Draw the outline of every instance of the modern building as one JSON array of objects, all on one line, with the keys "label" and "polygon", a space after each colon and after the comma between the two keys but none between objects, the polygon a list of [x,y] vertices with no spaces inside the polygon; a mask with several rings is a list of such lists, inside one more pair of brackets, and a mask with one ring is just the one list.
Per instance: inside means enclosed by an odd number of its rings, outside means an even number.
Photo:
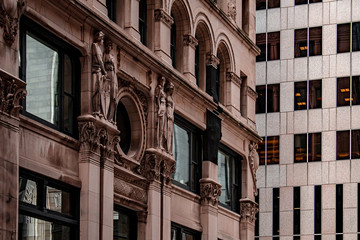
[{"label": "modern building", "polygon": [[257,0],[256,22],[257,44],[263,53],[257,57],[256,70],[256,89],[258,96],[256,111],[257,131],[264,141],[259,145],[260,165],[257,175],[259,192],[259,217],[256,229],[256,239],[359,239],[360,223],[360,82],[360,1],[354,0],[329,1],[325,0]]},{"label": "modern building", "polygon": [[255,2],[248,0],[61,0],[1,0],[0,6],[0,239],[78,239],[85,240],[132,239],[164,240],[173,239],[254,239],[256,179],[255,173],[258,166],[257,143],[261,138],[257,134],[255,122],[255,64],[259,49],[255,44]]}]

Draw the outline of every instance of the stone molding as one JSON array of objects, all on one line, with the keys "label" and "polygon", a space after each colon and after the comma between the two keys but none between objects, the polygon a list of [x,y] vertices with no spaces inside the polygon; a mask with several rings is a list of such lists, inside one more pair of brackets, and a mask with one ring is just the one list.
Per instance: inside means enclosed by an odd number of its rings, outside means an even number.
[{"label": "stone molding", "polygon": [[27,3],[23,0],[16,0],[18,1],[10,0],[2,0],[0,6],[0,27],[3,28],[3,36],[4,40],[8,46],[12,46],[15,40],[18,31],[19,25],[19,20],[21,16],[24,11],[26,4]]},{"label": "stone molding", "polygon": [[25,99],[27,92],[25,88],[26,87],[26,83],[19,79],[8,74],[0,69],[0,111],[5,113],[16,118],[19,118],[19,113],[22,108],[20,104],[21,100]]},{"label": "stone molding", "polygon": [[166,12],[165,10],[161,9],[156,9],[154,12],[155,21],[158,22],[160,21],[167,25],[170,29],[171,27],[171,26],[174,22],[173,18],[167,13]]},{"label": "stone molding", "polygon": [[193,48],[194,50],[197,45],[198,47],[198,40],[193,36],[189,34],[185,35],[184,34],[183,41],[185,46],[189,46]]},{"label": "stone molding", "polygon": [[216,207],[217,206],[219,201],[219,197],[221,194],[221,185],[213,180],[208,178],[203,178],[201,179],[200,180],[200,193],[201,203],[204,204],[208,204],[212,205]]},{"label": "stone molding", "polygon": [[252,99],[256,101],[257,97],[258,97],[258,95],[255,90],[254,90],[249,86],[247,87],[247,91],[248,97],[249,95]]},{"label": "stone molding", "polygon": [[213,53],[208,53],[207,55],[207,59],[206,61],[207,65],[210,65],[217,69],[217,68],[220,63],[219,57],[218,59],[215,55],[211,54]]},{"label": "stone molding", "polygon": [[226,75],[226,80],[229,81],[234,82],[237,86],[241,87],[242,81],[241,77],[237,76],[234,72],[227,72]]},{"label": "stone molding", "polygon": [[243,199],[240,199],[240,217],[241,221],[245,221],[250,223],[255,224],[256,217],[255,216],[258,212],[258,204],[252,200],[247,198]]}]

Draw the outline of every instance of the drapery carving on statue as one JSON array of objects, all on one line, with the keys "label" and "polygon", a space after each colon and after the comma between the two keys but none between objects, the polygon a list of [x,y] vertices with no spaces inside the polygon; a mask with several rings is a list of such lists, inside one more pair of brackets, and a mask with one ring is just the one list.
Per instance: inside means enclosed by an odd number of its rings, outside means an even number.
[{"label": "drapery carving on statue", "polygon": [[254,183],[254,192],[256,196],[257,194],[257,189],[256,184],[257,180],[256,176],[256,172],[259,166],[259,156],[257,152],[258,146],[258,144],[251,141],[249,145],[249,155],[248,157],[252,175]]},{"label": "drapery carving on statue", "polygon": [[240,202],[240,216],[241,220],[243,220],[247,221],[251,223],[255,223],[256,217],[255,217],[258,212],[258,204],[249,199],[241,199]]},{"label": "drapery carving on statue", "polygon": [[211,205],[216,206],[218,205],[219,197],[221,194],[221,185],[213,181],[209,180],[209,181],[205,179],[201,179],[200,182],[200,194],[201,202],[207,204],[213,204]]},{"label": "drapery carving on statue", "polygon": [[0,2],[0,27],[4,29],[3,34],[4,41],[5,41],[8,46],[10,46],[14,43],[17,33],[19,24],[19,20],[23,12],[24,12],[26,3],[25,0],[3,0],[1,1]]},{"label": "drapery carving on statue", "polygon": [[229,0],[228,5],[228,15],[231,19],[235,21],[236,19],[236,6],[234,0]]},{"label": "drapery carving on statue", "polygon": [[2,77],[0,75],[0,111],[4,112],[8,114],[17,118],[19,117],[19,112],[22,108],[21,104],[20,106],[20,101],[26,97],[27,93],[26,89],[25,88],[26,84],[22,81],[19,79],[15,79],[10,76],[6,76]]},{"label": "drapery carving on statue", "polygon": [[174,86],[171,82],[168,82],[166,86],[166,95],[167,93],[166,100],[166,112],[167,122],[166,137],[166,141],[167,145],[166,150],[170,155],[172,155],[173,147],[173,141],[174,121],[174,102],[173,98]]}]

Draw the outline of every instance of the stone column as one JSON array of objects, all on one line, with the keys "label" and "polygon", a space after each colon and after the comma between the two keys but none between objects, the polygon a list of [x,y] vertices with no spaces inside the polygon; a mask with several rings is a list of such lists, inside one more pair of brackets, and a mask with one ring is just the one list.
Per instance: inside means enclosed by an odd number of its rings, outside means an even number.
[{"label": "stone column", "polygon": [[170,36],[171,26],[174,22],[172,18],[165,10],[161,9],[156,9],[154,13],[155,21],[155,27],[154,46],[154,50],[156,55],[157,55],[171,66],[172,62],[170,54]]},{"label": "stone column", "polygon": [[196,84],[195,71],[195,66],[194,62],[195,58],[195,49],[198,44],[198,40],[193,36],[189,34],[188,35],[184,35],[183,41],[184,45],[184,52],[183,56],[184,62],[183,69],[183,73],[189,80],[195,84]]},{"label": "stone column", "polygon": [[258,211],[258,204],[252,200],[247,198],[243,199],[240,199],[240,239],[254,239],[254,234],[256,215]]},{"label": "stone column", "polygon": [[206,75],[206,91],[209,95],[213,97],[214,101],[217,103],[219,100],[219,96],[217,96],[216,89],[216,88],[217,68],[219,64],[220,63],[218,58],[214,55],[210,53],[208,53],[207,56]]},{"label": "stone column", "polygon": [[242,82],[240,77],[235,74],[234,72],[227,72],[226,75],[226,88],[225,101],[224,103],[227,108],[234,114],[237,110],[240,114],[241,100],[241,86]]},{"label": "stone column", "polygon": [[125,4],[124,9],[128,9],[124,12],[125,16],[125,20],[124,27],[126,32],[131,36],[140,41],[139,24],[139,1],[141,0],[124,0]]},{"label": "stone column", "polygon": [[0,236],[4,239],[17,239],[18,206],[19,160],[19,112],[22,108],[19,104],[20,100],[25,98],[26,94],[25,86],[24,82],[0,69],[0,137],[1,141],[0,148],[0,184],[2,185],[0,188]]}]

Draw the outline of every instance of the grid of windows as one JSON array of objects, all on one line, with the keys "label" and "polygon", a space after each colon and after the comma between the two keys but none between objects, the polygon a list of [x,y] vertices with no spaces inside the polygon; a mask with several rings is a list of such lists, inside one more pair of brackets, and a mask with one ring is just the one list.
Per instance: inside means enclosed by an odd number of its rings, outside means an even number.
[{"label": "grid of windows", "polygon": [[337,78],[337,107],[342,106],[359,105],[360,103],[360,76],[354,76],[350,77],[345,77]]},{"label": "grid of windows", "polygon": [[294,88],[295,92],[294,93],[294,99],[295,101],[294,106],[294,110],[299,110],[312,109],[321,108],[322,106],[322,80],[312,80],[314,81],[309,81],[295,82],[294,84]]},{"label": "grid of windows", "polygon": [[337,154],[337,160],[350,159],[359,159],[360,157],[360,130],[349,130],[345,131],[337,131],[337,144],[336,148]]},{"label": "grid of windows", "polygon": [[[360,22],[353,22],[355,23],[338,24],[337,27],[337,53],[350,52],[350,50],[355,51],[360,51]],[[351,50],[350,48],[351,45]]]},{"label": "grid of windows", "polygon": [[256,86],[256,91],[258,95],[258,98],[256,102],[256,113],[264,113],[279,112],[280,110],[280,84],[273,84],[269,85],[262,85]]},{"label": "grid of windows", "polygon": [[280,32],[268,32],[270,33],[266,33],[256,34],[256,43],[260,49],[261,51],[260,55],[257,56],[256,59],[257,62],[263,61],[267,61],[276,60],[280,59]]},{"label": "grid of windows", "polygon": [[263,138],[264,140],[258,144],[258,150],[260,161],[260,165],[265,165],[265,162],[267,165],[274,164],[279,164],[279,153],[280,149],[279,146],[279,136],[269,136]]},{"label": "grid of windows", "polygon": [[303,29],[296,29],[295,32],[295,48],[294,56],[295,58],[300,57],[312,56],[321,55],[322,53],[322,27],[313,27],[315,28]]},{"label": "grid of windows", "polygon": [[321,161],[321,133],[308,133],[306,134],[295,134],[294,137],[294,161],[295,163],[302,162],[306,162]]}]

